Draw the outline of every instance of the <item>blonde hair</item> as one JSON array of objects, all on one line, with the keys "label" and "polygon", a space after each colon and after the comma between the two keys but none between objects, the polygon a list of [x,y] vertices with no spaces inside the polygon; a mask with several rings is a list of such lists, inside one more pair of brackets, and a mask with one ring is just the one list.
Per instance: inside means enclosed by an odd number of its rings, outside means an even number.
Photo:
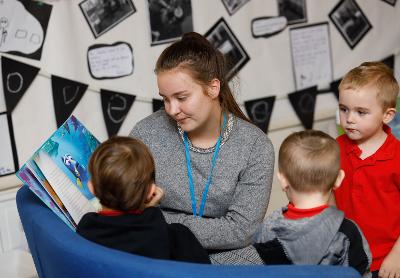
[{"label": "blonde hair", "polygon": [[288,136],[283,142],[280,148],[278,162],[279,170],[287,179],[291,187],[300,192],[328,192],[332,189],[340,171],[340,152],[337,142],[330,136],[322,131],[312,130],[307,130],[294,133]]},{"label": "blonde hair", "polygon": [[339,90],[340,92],[347,89],[358,89],[368,85],[372,85],[376,87],[377,93],[377,99],[379,103],[384,111],[389,108],[395,108],[398,95],[399,91],[399,87],[398,83],[393,74],[392,70],[382,62],[364,62],[359,66],[349,71],[344,77],[341,82],[339,86]]}]

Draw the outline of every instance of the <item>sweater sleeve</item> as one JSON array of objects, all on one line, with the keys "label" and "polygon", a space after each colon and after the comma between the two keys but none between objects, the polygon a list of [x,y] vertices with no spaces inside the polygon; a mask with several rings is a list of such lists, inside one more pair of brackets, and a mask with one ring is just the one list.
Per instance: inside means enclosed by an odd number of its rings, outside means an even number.
[{"label": "sweater sleeve", "polygon": [[258,226],[264,217],[268,205],[272,184],[274,161],[274,151],[271,143],[265,134],[261,134],[254,142],[247,160],[247,166],[241,171],[232,200],[225,215],[218,218],[200,218],[182,213],[163,212],[168,223],[181,223],[190,228],[202,244],[207,249],[235,249],[244,247],[250,244],[253,236]]},{"label": "sweater sleeve", "polygon": [[342,224],[339,229],[339,231],[346,235],[350,242],[348,253],[349,266],[354,268],[362,275],[369,273],[372,259],[370,250],[367,242],[361,231],[358,227],[354,222],[350,220],[345,218]]}]

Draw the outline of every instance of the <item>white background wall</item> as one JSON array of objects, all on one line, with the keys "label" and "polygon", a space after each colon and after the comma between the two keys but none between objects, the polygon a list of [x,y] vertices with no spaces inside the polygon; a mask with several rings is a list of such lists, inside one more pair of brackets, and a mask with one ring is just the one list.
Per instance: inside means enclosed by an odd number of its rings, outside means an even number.
[{"label": "white background wall", "polygon": [[[108,138],[102,114],[99,90],[101,88],[137,95],[139,99],[133,105],[118,134],[127,135],[135,123],[152,112],[150,100],[159,96],[153,71],[156,58],[167,45],[150,46],[151,40],[147,1],[143,0],[132,0],[138,11],[95,40],[79,7],[80,0],[42,0],[53,5],[42,56],[40,61],[5,54],[3,55],[39,67],[41,71],[13,112],[12,117],[19,162],[21,166],[56,128],[52,96],[50,74],[56,75],[88,84],[89,88],[73,113],[102,141]],[[249,55],[250,60],[239,73],[239,82],[236,87],[237,98],[239,102],[272,95],[278,96],[271,118],[269,135],[277,151],[282,140],[293,130],[302,130],[300,123],[286,97],[287,94],[295,91],[288,28],[277,35],[266,39],[262,38],[254,39],[251,35],[250,23],[253,18],[264,16],[276,16],[278,12],[277,0],[251,0],[231,17],[220,0],[192,0],[194,31],[204,34],[221,16],[225,19]],[[400,47],[400,2],[394,7],[381,0],[356,0],[373,27],[356,47],[352,51],[327,16],[339,0],[307,0],[308,24],[329,21],[334,79],[340,78],[351,68],[366,60],[380,60],[392,54],[398,54]],[[134,63],[134,73],[126,77],[109,80],[95,80],[90,76],[87,64],[87,48],[94,44],[111,44],[119,41],[127,42],[133,47]],[[333,94],[324,94],[317,97],[314,128],[324,130],[334,136],[336,131],[334,118],[337,102]],[[271,201],[270,210],[285,203],[285,199],[275,181]],[[0,190],[20,184],[14,175],[0,178]],[[396,64],[400,61],[397,57]]]}]

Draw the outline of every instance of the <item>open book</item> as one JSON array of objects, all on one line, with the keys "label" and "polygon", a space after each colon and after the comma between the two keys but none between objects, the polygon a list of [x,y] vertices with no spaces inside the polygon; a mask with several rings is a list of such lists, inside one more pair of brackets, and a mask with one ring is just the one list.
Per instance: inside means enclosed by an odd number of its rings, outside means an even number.
[{"label": "open book", "polygon": [[29,189],[34,193],[74,231],[77,224],[85,213],[98,210],[100,206],[98,199],[93,196],[87,187],[87,183],[89,179],[88,166],[89,158],[100,142],[73,116],[70,116],[64,124],[56,130],[20,169],[16,174]]}]

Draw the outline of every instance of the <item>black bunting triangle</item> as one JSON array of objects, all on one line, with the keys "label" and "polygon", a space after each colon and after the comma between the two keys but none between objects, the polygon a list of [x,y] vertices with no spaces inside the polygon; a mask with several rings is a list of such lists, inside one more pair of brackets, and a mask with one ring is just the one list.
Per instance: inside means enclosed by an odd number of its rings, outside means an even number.
[{"label": "black bunting triangle", "polygon": [[338,101],[339,97],[339,87],[338,89],[340,82],[343,80],[341,79],[333,81],[330,84],[330,91],[334,93],[334,94]]},{"label": "black bunting triangle", "polygon": [[256,99],[244,102],[245,108],[247,113],[249,117],[255,125],[256,125],[266,133],[268,132],[268,130],[270,119],[275,101],[276,96],[273,96],[269,97],[257,99]]},{"label": "black bunting triangle", "polygon": [[382,62],[386,64],[390,69],[394,70],[395,59],[394,55],[391,55],[387,57],[382,60]]},{"label": "black bunting triangle", "polygon": [[36,67],[13,60],[3,56],[1,57],[2,77],[3,87],[6,105],[7,111],[11,113],[25,93],[37,75],[40,69]]},{"label": "black bunting triangle", "polygon": [[292,93],[288,94],[288,98],[296,113],[303,125],[307,129],[312,129],[313,125],[316,99],[317,91],[317,86],[312,87],[308,88]]},{"label": "black bunting triangle", "polygon": [[164,101],[159,99],[154,99],[153,97],[152,102],[153,113],[154,112],[155,112],[159,110],[164,107]]},{"label": "black bunting triangle", "polygon": [[135,100],[136,96],[134,95],[127,94],[106,90],[101,89],[100,91],[101,95],[101,99],[103,114],[109,138],[110,137],[117,134],[129,111],[132,105]]},{"label": "black bunting triangle", "polygon": [[51,77],[53,95],[53,99],[57,126],[59,128],[72,113],[75,108],[80,101],[87,89],[88,85],[78,82],[60,77],[53,75]]}]

